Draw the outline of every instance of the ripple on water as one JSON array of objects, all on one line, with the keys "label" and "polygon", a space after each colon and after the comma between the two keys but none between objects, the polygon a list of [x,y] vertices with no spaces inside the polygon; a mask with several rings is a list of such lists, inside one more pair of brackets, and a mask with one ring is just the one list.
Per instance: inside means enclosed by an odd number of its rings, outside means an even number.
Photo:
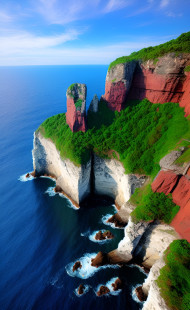
[{"label": "ripple on water", "polygon": [[[113,269],[120,268],[118,265],[106,265],[98,267],[91,266],[91,259],[96,257],[97,253],[86,253],[85,255],[78,259],[73,262],[69,263],[65,268],[68,275],[72,277],[77,277],[83,279],[87,279],[90,277],[91,277],[97,272],[102,269],[111,268],[115,268]],[[73,272],[72,268],[76,261],[80,261],[82,265],[82,267]]]},{"label": "ripple on water", "polygon": [[45,192],[45,194],[47,194],[51,197],[56,196],[54,195],[59,195],[61,197],[66,199],[68,203],[67,205],[68,207],[73,209],[75,210],[79,210],[79,208],[78,208],[72,204],[73,203],[69,200],[71,199],[69,199],[61,193],[56,193],[54,190],[55,186],[53,187],[48,187],[48,188]]}]

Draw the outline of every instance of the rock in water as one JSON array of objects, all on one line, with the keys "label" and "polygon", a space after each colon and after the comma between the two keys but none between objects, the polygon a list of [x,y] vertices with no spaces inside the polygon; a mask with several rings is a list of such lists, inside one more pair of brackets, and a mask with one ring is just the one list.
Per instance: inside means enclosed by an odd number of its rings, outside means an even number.
[{"label": "rock in water", "polygon": [[115,227],[117,227],[121,228],[125,227],[127,223],[122,220],[118,213],[116,213],[107,220],[108,223],[114,223]]},{"label": "rock in water", "polygon": [[69,126],[73,132],[81,131],[85,132],[86,130],[86,97],[87,89],[85,84],[75,83],[74,82],[67,90],[66,97],[67,95],[67,106],[66,121]]},{"label": "rock in water", "polygon": [[147,294],[146,296],[142,289],[142,286],[140,286],[136,288],[135,291],[138,298],[141,302],[147,301],[146,300],[147,298]]},{"label": "rock in water", "polygon": [[98,240],[103,240],[110,239],[114,238],[114,235],[109,231],[108,230],[103,233],[102,233],[101,229],[97,234],[96,232],[95,239]]},{"label": "rock in water", "polygon": [[109,288],[103,285],[102,285],[97,293],[97,296],[101,296],[109,293],[110,292]]},{"label": "rock in water", "polygon": [[73,270],[72,268],[73,272],[79,269],[80,268],[82,268],[82,265],[80,261],[77,261],[73,266]]},{"label": "rock in water", "polygon": [[109,263],[109,260],[107,254],[100,251],[99,253],[98,251],[98,253],[94,259],[91,259],[91,266],[95,267],[99,267],[105,265]]},{"label": "rock in water", "polygon": [[118,277],[113,284],[112,282],[112,284],[113,290],[116,291],[120,289],[122,289],[123,285],[122,286],[122,282]]},{"label": "rock in water", "polygon": [[78,290],[78,294],[81,295],[84,293],[85,286],[82,284],[80,284]]},{"label": "rock in water", "polygon": [[30,173],[27,173],[26,176],[26,178],[29,178],[30,177]]},{"label": "rock in water", "polygon": [[94,112],[96,113],[98,110],[98,102],[99,104],[98,96],[95,94],[91,102],[89,107],[89,111]]}]

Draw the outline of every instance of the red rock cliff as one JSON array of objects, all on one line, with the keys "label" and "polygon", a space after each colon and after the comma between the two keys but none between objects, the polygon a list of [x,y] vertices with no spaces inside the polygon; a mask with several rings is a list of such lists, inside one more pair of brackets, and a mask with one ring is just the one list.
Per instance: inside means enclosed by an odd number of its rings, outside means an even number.
[{"label": "red rock cliff", "polygon": [[152,59],[145,62],[134,61],[124,64],[119,64],[113,67],[108,71],[106,79],[105,94],[103,97],[108,103],[108,105],[111,109],[120,111],[124,106],[127,100],[133,100],[137,99],[141,100],[145,98],[149,99],[152,103],[178,102],[185,110],[186,116],[190,114],[190,73],[185,73],[184,70],[187,65],[190,65],[190,54],[181,54],[177,56],[173,53],[168,54],[159,58],[156,64]]},{"label": "red rock cliff", "polygon": [[86,130],[86,85],[84,84],[74,83],[76,84],[72,84],[67,90],[67,94],[66,92],[67,98],[67,106],[66,121],[69,126],[73,132],[81,131],[85,132]]}]

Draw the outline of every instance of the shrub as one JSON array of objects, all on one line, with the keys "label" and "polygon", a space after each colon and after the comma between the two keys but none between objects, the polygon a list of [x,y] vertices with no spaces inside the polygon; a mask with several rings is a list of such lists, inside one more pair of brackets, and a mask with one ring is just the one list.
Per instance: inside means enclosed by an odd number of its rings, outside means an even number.
[{"label": "shrub", "polygon": [[185,240],[175,240],[170,244],[169,248],[165,251],[164,256],[164,260],[166,264],[160,271],[160,275],[157,280],[157,283],[160,288],[161,295],[165,300],[167,304],[171,309],[176,310],[190,310],[190,244]]},{"label": "shrub", "polygon": [[144,194],[142,195],[140,203],[131,214],[132,217],[135,222],[142,221],[140,220],[147,221],[151,221],[157,219],[158,219],[165,222],[165,223],[169,224],[175,216],[179,210],[179,206],[176,206],[173,202],[171,198],[167,196],[163,193],[154,193],[152,190],[150,185],[148,185],[146,190]]}]

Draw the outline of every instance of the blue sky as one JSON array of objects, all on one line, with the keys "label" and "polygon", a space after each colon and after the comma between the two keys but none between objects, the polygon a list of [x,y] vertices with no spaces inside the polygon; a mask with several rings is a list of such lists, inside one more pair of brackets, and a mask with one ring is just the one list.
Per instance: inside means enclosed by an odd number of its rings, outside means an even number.
[{"label": "blue sky", "polygon": [[71,64],[108,64],[116,58],[124,55],[128,55],[132,52],[151,45],[156,45],[177,37],[182,33],[190,30],[190,0],[74,0],[0,0],[0,65],[48,65]]}]

